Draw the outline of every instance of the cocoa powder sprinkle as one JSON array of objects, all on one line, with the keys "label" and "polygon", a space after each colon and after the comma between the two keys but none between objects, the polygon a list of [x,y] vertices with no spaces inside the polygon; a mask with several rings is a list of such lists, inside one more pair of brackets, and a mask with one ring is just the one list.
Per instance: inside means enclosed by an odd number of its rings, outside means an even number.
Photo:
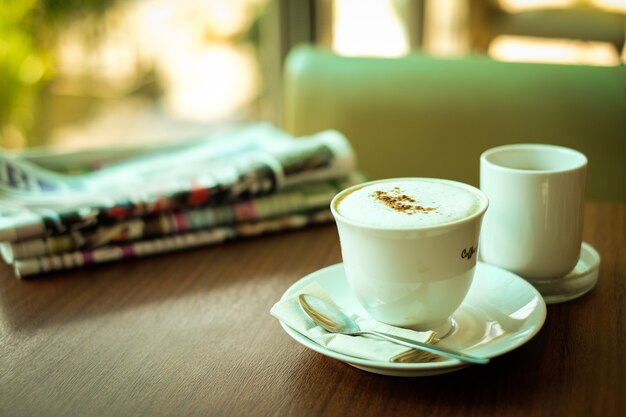
[{"label": "cocoa powder sprinkle", "polygon": [[403,193],[399,187],[395,187],[389,191],[382,191],[378,190],[373,192],[370,196],[381,202],[390,208],[396,211],[411,215],[419,212],[424,213],[435,211],[437,207],[427,207],[417,204],[416,200],[410,196]]}]

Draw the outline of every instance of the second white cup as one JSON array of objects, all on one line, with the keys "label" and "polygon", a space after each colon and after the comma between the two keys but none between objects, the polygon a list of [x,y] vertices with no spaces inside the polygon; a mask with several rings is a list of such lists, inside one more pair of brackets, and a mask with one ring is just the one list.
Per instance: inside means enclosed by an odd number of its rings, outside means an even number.
[{"label": "second white cup", "polygon": [[483,221],[480,245],[481,256],[484,261],[516,273],[529,281],[556,278],[566,275],[573,269],[579,258],[582,241],[582,228],[587,160],[584,154],[569,148],[540,144],[517,144],[492,148],[482,154],[480,160],[480,189],[489,197],[490,207]]}]

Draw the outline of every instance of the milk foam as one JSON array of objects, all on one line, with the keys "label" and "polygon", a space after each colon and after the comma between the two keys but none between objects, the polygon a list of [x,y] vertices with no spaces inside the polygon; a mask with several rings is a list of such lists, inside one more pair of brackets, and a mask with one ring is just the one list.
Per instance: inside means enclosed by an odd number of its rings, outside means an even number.
[{"label": "milk foam", "polygon": [[336,203],[336,210],[345,217],[359,223],[372,226],[387,228],[412,228],[433,226],[448,223],[465,218],[477,212],[481,206],[481,201],[477,195],[466,189],[444,182],[415,179],[402,180],[376,183],[360,188],[345,196]]}]

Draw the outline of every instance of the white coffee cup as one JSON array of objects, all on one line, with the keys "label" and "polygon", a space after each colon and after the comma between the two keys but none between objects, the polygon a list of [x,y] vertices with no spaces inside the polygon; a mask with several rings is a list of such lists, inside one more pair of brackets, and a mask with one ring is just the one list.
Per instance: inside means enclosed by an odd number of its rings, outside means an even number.
[{"label": "white coffee cup", "polygon": [[[415,178],[400,178],[369,182],[351,187],[338,194],[331,203],[331,210],[337,223],[345,271],[348,283],[362,306],[374,319],[388,324],[420,330],[437,330],[444,333],[449,327],[449,318],[461,304],[471,285],[476,264],[479,233],[482,219],[488,205],[488,200],[480,190],[465,184],[441,179]],[[407,224],[370,224],[342,213],[342,200],[359,190],[365,191],[400,184],[398,188],[409,187],[416,182],[441,187],[454,187],[457,191],[468,194],[474,205],[468,213],[461,213],[451,220],[440,219],[434,224],[422,224],[416,219],[410,218]],[[425,194],[422,199],[428,206],[437,207],[438,203]],[[357,210],[368,210],[366,201],[363,207],[357,206]],[[421,201],[416,201],[415,206],[420,207]],[[442,215],[433,211],[432,216]]]},{"label": "white coffee cup", "polygon": [[517,144],[498,147],[485,151],[480,157],[480,188],[490,199],[490,208],[484,219],[480,243],[481,256],[484,261],[516,273],[529,281],[558,278],[570,272],[577,263],[581,251],[583,210],[584,203],[587,159],[583,153],[564,147],[540,144]]}]

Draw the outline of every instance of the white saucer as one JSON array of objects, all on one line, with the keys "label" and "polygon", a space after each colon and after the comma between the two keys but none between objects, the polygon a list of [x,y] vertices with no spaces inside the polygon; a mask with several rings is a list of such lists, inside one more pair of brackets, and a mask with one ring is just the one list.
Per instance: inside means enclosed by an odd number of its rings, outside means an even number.
[{"label": "white saucer", "polygon": [[546,304],[553,304],[572,300],[582,296],[595,287],[598,277],[600,262],[600,255],[592,246],[583,241],[579,261],[573,270],[565,276],[548,280],[542,280],[530,279],[528,280],[542,295]]},{"label": "white saucer", "polygon": [[[478,356],[493,358],[517,348],[532,338],[542,328],[546,315],[546,305],[538,291],[525,280],[514,274],[494,266],[478,262],[475,277],[471,288],[462,305],[453,315],[459,327],[453,333],[440,342],[440,345]],[[439,362],[421,363],[404,363],[380,362],[357,358],[332,351],[312,341],[281,322],[281,326],[293,339],[314,351],[372,373],[395,376],[424,376],[440,374],[458,370],[470,365],[455,359],[443,359]],[[288,298],[299,290],[315,281],[324,288],[337,304],[344,309],[365,316],[366,312],[358,303],[349,287],[344,274],[343,263],[321,269],[302,278],[296,282],[283,294],[282,299]]]}]

